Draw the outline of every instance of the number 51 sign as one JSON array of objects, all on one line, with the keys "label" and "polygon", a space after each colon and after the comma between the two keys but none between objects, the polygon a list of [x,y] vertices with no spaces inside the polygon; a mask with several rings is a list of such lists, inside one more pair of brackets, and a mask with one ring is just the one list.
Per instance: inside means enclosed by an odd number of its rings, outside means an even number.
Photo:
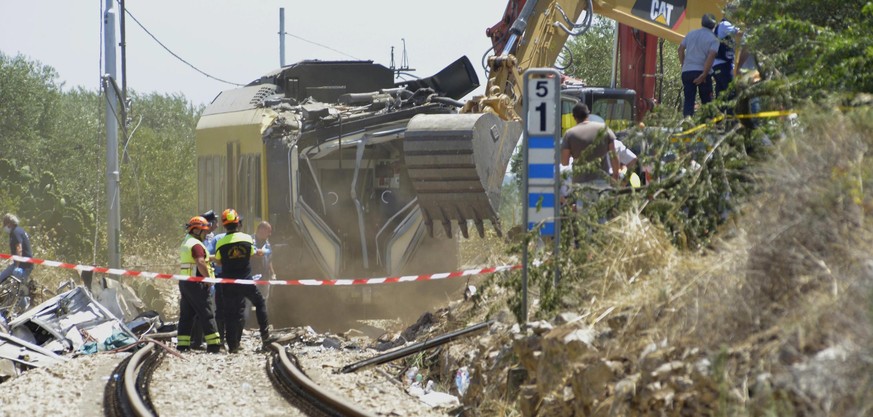
[{"label": "number 51 sign", "polygon": [[[523,76],[523,115],[524,121],[523,152],[523,221],[528,230],[539,229],[541,236],[551,236],[554,244],[553,259],[558,259],[560,244],[560,146],[561,142],[560,85],[561,74],[552,68],[528,69]],[[522,311],[524,321],[527,321],[527,293],[528,245],[524,245],[522,253]],[[555,262],[554,281],[556,287],[560,276],[560,262]]]},{"label": "number 51 sign", "polygon": [[560,73],[553,69],[529,69],[523,74],[524,94],[523,98],[524,130],[523,154],[525,171],[524,194],[526,204],[524,221],[530,231],[538,227],[542,235],[557,236],[559,227],[560,153]]},{"label": "number 51 sign", "polygon": [[560,101],[560,91],[559,78],[531,78],[527,76],[534,70],[530,70],[525,73],[524,80],[526,84],[525,93],[525,101],[526,129],[529,135],[546,135],[551,136],[555,134],[556,122],[560,120],[556,115]]}]

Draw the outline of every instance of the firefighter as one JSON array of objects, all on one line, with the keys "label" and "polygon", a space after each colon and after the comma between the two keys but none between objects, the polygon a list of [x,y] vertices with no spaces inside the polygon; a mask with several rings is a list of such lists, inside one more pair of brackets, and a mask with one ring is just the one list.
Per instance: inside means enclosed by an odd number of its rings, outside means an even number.
[{"label": "firefighter", "polygon": [[[220,338],[217,328],[212,304],[210,302],[210,291],[211,283],[180,281],[179,285],[180,295],[180,313],[177,338],[177,348],[181,351],[188,351],[191,347],[191,333],[196,319],[203,330],[208,353],[219,353],[221,346]],[[213,278],[214,274],[211,266],[208,261],[209,257],[207,250],[202,242],[208,233],[210,228],[207,220],[201,216],[194,216],[186,225],[187,234],[180,248],[181,275]]]},{"label": "firefighter", "polygon": [[[220,284],[221,288],[225,329],[225,339],[230,353],[239,352],[244,322],[243,316],[245,308],[245,300],[249,299],[255,307],[262,342],[267,342],[270,337],[268,327],[268,319],[265,299],[255,285],[228,284]],[[221,220],[227,234],[216,242],[216,261],[221,264],[223,278],[252,279],[251,256],[263,256],[263,251],[256,248],[252,237],[240,231],[241,219],[238,213],[233,209],[227,209],[222,212]]]},{"label": "firefighter", "polygon": [[[215,253],[215,245],[219,237],[216,237],[214,233],[217,228],[218,222],[217,216],[212,209],[200,215],[209,223],[210,229],[202,241],[207,250],[209,257],[209,262],[213,269],[213,276],[220,277],[221,269],[212,263]],[[223,315],[221,311],[222,307],[220,293],[217,292],[217,286],[210,287],[210,303],[212,304],[218,331],[221,338],[221,344],[224,345],[223,334]],[[203,345],[204,339],[203,329],[199,326],[199,321],[195,320],[191,336],[191,349],[200,350],[204,349]]]}]

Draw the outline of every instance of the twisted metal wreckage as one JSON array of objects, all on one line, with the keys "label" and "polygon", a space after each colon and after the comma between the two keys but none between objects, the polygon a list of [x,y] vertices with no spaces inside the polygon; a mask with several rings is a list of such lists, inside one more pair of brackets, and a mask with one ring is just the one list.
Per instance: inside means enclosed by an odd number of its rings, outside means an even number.
[{"label": "twisted metal wreckage", "polygon": [[70,355],[85,354],[122,349],[137,342],[141,335],[155,330],[161,324],[157,313],[151,312],[141,313],[143,304],[130,289],[117,281],[108,278],[102,280],[95,295],[85,287],[79,286],[55,296],[9,320],[0,316],[0,383],[15,377],[30,369],[57,365],[67,361]]}]

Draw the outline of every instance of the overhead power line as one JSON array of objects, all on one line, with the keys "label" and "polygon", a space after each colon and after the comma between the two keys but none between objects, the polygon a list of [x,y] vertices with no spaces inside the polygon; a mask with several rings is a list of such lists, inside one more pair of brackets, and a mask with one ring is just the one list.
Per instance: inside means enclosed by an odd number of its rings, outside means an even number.
[{"label": "overhead power line", "polygon": [[139,27],[167,52],[177,59],[203,75],[214,80],[236,86],[244,86],[245,84],[236,83],[218,78],[207,73],[190,63],[171,50],[153,35],[130,11],[125,8],[124,10],[127,15],[131,17]]},{"label": "overhead power line", "polygon": [[284,35],[295,38],[314,45],[327,49],[340,54],[351,58],[357,60],[363,60],[356,57],[328,46],[318,43],[287,32],[284,32]]}]

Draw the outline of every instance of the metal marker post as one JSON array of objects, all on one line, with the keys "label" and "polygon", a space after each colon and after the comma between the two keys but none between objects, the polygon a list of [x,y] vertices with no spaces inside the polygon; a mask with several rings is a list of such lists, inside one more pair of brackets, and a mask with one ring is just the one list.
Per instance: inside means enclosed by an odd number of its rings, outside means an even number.
[{"label": "metal marker post", "polygon": [[[523,104],[524,133],[523,140],[523,221],[529,232],[541,224],[540,236],[553,236],[555,265],[554,282],[557,286],[560,273],[558,262],[560,243],[560,143],[561,123],[560,100],[560,74],[557,70],[549,68],[528,69],[523,76],[524,89]],[[528,246],[524,244],[522,258],[522,320],[527,321]]]}]

